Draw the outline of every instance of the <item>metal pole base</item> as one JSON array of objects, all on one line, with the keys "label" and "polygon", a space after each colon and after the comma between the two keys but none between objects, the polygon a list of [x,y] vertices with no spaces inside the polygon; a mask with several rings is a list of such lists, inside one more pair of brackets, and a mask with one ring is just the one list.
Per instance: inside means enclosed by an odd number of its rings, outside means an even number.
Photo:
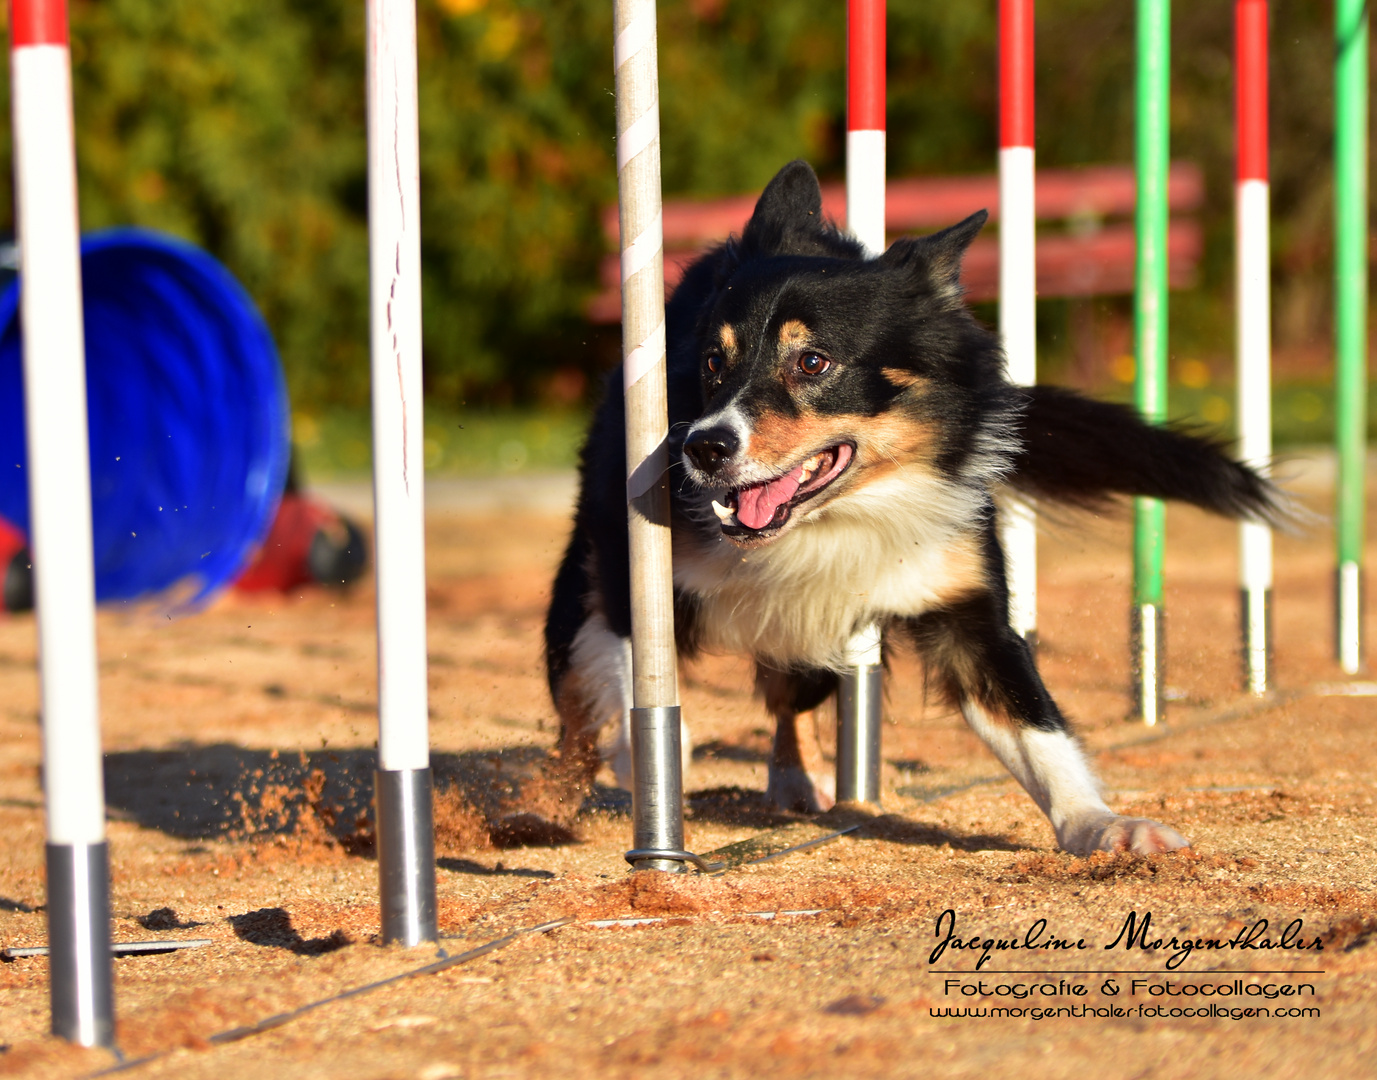
[{"label": "metal pole base", "polygon": [[[684,863],[678,856],[684,849],[680,709],[678,705],[630,709],[633,786],[632,797],[633,831],[633,852],[627,854],[633,870],[685,871]],[[651,852],[664,853],[666,857],[649,856]],[[637,857],[641,853],[650,857]]]},{"label": "metal pole base", "polygon": [[51,1033],[81,1046],[114,1047],[114,1018],[110,926],[108,846],[105,842],[93,844],[46,844],[48,933],[50,964]]},{"label": "metal pole base", "polygon": [[1340,564],[1336,572],[1336,657],[1345,674],[1355,674],[1362,670],[1364,662],[1364,636],[1363,631],[1364,585],[1362,568],[1358,563],[1346,562]]},{"label": "metal pole base", "polygon": [[1245,691],[1256,696],[1265,696],[1270,689],[1273,678],[1272,589],[1245,589],[1241,590],[1243,676]]},{"label": "metal pole base", "polygon": [[431,769],[375,771],[378,855],[380,879],[382,943],[399,943],[408,947],[438,939]]},{"label": "metal pole base", "polygon": [[701,872],[711,874],[726,869],[727,863],[720,861],[712,861],[690,851],[667,849],[633,849],[625,853],[625,859],[635,869],[662,869],[658,866],[642,866],[640,863],[672,861],[679,864],[678,869],[685,870],[684,864],[692,864]]},{"label": "metal pole base", "polygon": [[881,740],[883,669],[881,664],[861,663],[843,672],[839,677],[837,696],[838,718],[836,768],[836,795],[838,802],[858,802],[879,805],[881,800]]},{"label": "metal pole base", "polygon": [[1152,726],[1165,721],[1165,613],[1159,605],[1140,604],[1131,609],[1131,651],[1134,717],[1141,720],[1146,726]]}]

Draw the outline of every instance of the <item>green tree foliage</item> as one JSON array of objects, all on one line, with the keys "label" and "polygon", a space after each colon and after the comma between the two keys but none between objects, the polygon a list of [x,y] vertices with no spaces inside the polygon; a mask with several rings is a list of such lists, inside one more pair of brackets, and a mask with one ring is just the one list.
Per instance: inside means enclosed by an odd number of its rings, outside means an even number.
[{"label": "green tree foliage", "polygon": [[[1275,338],[1279,347],[1324,353],[1332,318],[1334,59],[1333,4],[1304,0],[1270,0],[1270,154]],[[1173,4],[1171,111],[1172,158],[1197,162],[1205,175],[1207,204],[1202,215],[1207,240],[1201,288],[1172,300],[1173,353],[1191,348],[1231,356],[1233,338],[1232,318],[1235,156],[1234,132],[1233,3]],[[1039,164],[1070,165],[1094,161],[1131,162],[1133,158],[1134,3],[1103,0],[1056,0],[1037,4],[1037,134]]]},{"label": "green tree foliage", "polygon": [[362,4],[280,0],[108,0],[77,3],[70,10],[82,229],[134,224],[166,230],[207,247],[230,266],[260,305],[280,345],[294,397],[354,400],[366,394],[367,282]]},{"label": "green tree foliage", "polygon": [[[228,264],[259,302],[279,342],[294,398],[305,406],[360,405],[367,397],[367,238],[363,0],[71,0],[82,227],[140,224],[170,231],[207,247]],[[606,248],[600,212],[615,199],[610,0],[419,0],[426,378],[439,400],[528,397],[560,369],[592,370],[616,351],[582,319]],[[704,197],[757,190],[783,162],[802,155],[835,179],[844,170],[845,6],[838,0],[661,0],[659,5],[663,157],[666,194]],[[996,138],[996,3],[892,3],[889,7],[889,161],[893,176],[992,170]],[[1326,165],[1332,130],[1331,11],[1305,0],[1274,2],[1274,181],[1282,320],[1298,334],[1323,325],[1330,190]],[[1121,0],[1042,0],[1038,6],[1038,155],[1045,165],[1132,160],[1133,5]],[[1231,4],[1179,5],[1174,30],[1173,153],[1201,161],[1210,184],[1208,294],[1227,305],[1232,181]],[[0,184],[10,182],[8,144],[0,148]]]}]

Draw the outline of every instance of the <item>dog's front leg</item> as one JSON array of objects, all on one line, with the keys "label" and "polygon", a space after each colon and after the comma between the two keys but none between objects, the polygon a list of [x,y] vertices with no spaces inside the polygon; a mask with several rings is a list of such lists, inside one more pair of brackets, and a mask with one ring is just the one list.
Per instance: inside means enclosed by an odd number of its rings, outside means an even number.
[{"label": "dog's front leg", "polygon": [[825,769],[816,733],[814,709],[836,689],[836,675],[823,670],[789,671],[780,670],[757,661],[756,686],[776,724],[768,772],[767,801],[780,809],[808,813],[822,812],[835,804],[835,780]]},{"label": "dog's front leg", "polygon": [[1097,782],[1065,720],[1041,681],[1027,643],[1004,622],[996,598],[983,594],[914,619],[913,631],[931,671],[948,697],[959,705],[968,723],[1021,784],[1049,818],[1061,849],[1080,855],[1102,850],[1149,854],[1188,847],[1190,843],[1174,829],[1151,820],[1117,815],[1104,804]]},{"label": "dog's front leg", "polygon": [[558,772],[575,783],[585,794],[590,791],[603,758],[599,750],[600,733],[610,724],[615,728],[609,755],[619,781],[625,776],[629,787],[630,761],[628,710],[631,704],[630,641],[611,630],[601,612],[588,613],[567,646],[562,647],[560,664],[551,668],[551,688],[560,720],[560,737],[552,763]]},{"label": "dog's front leg", "polygon": [[[613,771],[618,786],[629,791],[633,786],[630,710],[632,706],[631,642],[612,631],[600,613],[591,614],[580,628],[569,650],[569,659],[554,683],[553,690],[562,728],[556,754],[556,771],[574,780],[586,794],[591,788],[604,758]],[[686,778],[692,755],[692,743],[687,723],[681,719],[681,781]],[[604,753],[599,751],[600,737],[607,726],[613,728]]]}]

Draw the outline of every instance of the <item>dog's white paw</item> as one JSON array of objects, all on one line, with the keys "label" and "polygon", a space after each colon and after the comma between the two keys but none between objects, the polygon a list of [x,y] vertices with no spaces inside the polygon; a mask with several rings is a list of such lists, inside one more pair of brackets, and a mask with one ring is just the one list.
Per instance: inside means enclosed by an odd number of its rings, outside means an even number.
[{"label": "dog's white paw", "polygon": [[775,766],[770,768],[765,800],[777,809],[794,812],[819,813],[832,808],[835,804],[835,779],[829,776],[812,774],[800,766]]},{"label": "dog's white paw", "polygon": [[1087,855],[1095,851],[1130,852],[1139,855],[1148,855],[1177,850],[1190,847],[1190,842],[1174,829],[1149,819],[1125,817],[1111,814],[1098,814],[1067,825],[1058,831],[1059,846],[1072,854]]}]

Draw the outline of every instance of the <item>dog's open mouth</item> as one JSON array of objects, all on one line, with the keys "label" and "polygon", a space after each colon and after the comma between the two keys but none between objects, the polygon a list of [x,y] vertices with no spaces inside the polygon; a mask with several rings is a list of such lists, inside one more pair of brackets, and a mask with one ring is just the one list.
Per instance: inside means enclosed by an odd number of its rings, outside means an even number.
[{"label": "dog's open mouth", "polygon": [[723,532],[737,538],[757,537],[775,532],[787,523],[795,507],[820,493],[844,472],[854,457],[854,447],[847,442],[818,451],[787,472],[770,480],[729,491],[724,505],[714,500],[713,509],[720,521]]}]

